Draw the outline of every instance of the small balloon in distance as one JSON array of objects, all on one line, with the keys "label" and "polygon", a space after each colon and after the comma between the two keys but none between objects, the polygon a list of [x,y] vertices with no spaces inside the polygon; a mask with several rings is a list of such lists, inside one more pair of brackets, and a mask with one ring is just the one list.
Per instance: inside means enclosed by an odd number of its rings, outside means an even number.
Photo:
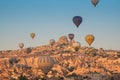
[{"label": "small balloon in distance", "polygon": [[19,47],[22,48],[24,47],[24,44],[23,43],[19,43]]},{"label": "small balloon in distance", "polygon": [[99,2],[99,0],[91,0],[91,1],[94,6],[95,8],[96,6]]},{"label": "small balloon in distance", "polygon": [[30,33],[30,36],[33,40],[35,36],[35,33]]}]

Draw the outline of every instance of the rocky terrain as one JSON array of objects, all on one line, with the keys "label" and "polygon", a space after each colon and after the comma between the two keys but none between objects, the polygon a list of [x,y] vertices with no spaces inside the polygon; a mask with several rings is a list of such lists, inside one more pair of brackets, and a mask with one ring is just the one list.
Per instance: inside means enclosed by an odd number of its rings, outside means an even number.
[{"label": "rocky terrain", "polygon": [[[74,39],[73,41],[69,41],[66,36],[61,36],[58,41],[54,42],[55,41],[50,41],[50,44],[36,47],[23,48],[18,50],[14,50],[0,51],[0,80],[46,80],[44,79],[51,80],[120,80],[120,53],[119,51],[111,50],[104,50],[103,48],[97,49],[90,47],[82,46],[74,44],[75,43]],[[38,60],[39,60],[41,56],[49,56],[54,60],[54,64],[50,70],[49,68],[49,72],[45,73],[44,72],[40,67]]]}]

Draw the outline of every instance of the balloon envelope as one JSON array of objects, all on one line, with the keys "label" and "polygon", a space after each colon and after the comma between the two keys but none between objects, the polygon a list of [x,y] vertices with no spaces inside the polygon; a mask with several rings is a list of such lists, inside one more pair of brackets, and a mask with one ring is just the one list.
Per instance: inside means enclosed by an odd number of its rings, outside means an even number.
[{"label": "balloon envelope", "polygon": [[24,44],[23,43],[19,43],[19,47],[22,48],[24,47]]},{"label": "balloon envelope", "polygon": [[74,16],[73,18],[73,22],[76,26],[78,28],[82,21],[82,17],[80,16]]},{"label": "balloon envelope", "polygon": [[97,4],[98,4],[99,0],[91,0],[91,1],[94,6],[95,8]]},{"label": "balloon envelope", "polygon": [[70,33],[71,34],[68,34],[69,39],[72,40],[74,38],[74,34]]},{"label": "balloon envelope", "polygon": [[49,44],[51,45],[55,44],[55,40],[54,39],[50,39]]},{"label": "balloon envelope", "polygon": [[81,46],[80,42],[77,42],[73,43],[72,47],[77,51]]},{"label": "balloon envelope", "polygon": [[89,47],[87,51],[86,49],[86,54],[93,55],[97,54],[96,53],[96,49],[92,47],[90,47],[90,49]]},{"label": "balloon envelope", "polygon": [[95,39],[93,35],[90,34],[86,36],[85,38],[86,42],[90,45],[89,46],[93,43],[94,39]]},{"label": "balloon envelope", "polygon": [[38,67],[44,72],[42,73],[46,73],[45,74],[49,72],[53,66],[55,62],[53,58],[49,56],[40,56],[38,60]]},{"label": "balloon envelope", "polygon": [[30,36],[33,40],[35,36],[35,33],[30,33]]}]

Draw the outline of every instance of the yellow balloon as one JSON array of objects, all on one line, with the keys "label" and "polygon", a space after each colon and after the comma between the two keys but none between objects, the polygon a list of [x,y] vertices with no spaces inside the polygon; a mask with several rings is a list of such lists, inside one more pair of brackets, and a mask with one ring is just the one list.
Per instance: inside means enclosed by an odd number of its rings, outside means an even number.
[{"label": "yellow balloon", "polygon": [[35,33],[30,33],[30,36],[33,40],[35,36]]},{"label": "yellow balloon", "polygon": [[86,35],[85,39],[86,41],[89,45],[90,47],[93,42],[95,38],[92,34],[87,34],[89,35]]}]

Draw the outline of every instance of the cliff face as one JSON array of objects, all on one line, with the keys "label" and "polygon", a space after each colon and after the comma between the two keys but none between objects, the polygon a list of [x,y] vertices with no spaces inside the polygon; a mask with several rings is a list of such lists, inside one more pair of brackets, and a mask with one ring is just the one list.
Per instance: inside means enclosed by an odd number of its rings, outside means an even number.
[{"label": "cliff face", "polygon": [[[98,77],[98,73],[101,76],[110,76],[114,74],[120,74],[120,52],[112,50],[96,49],[92,47],[85,47],[77,45],[73,47],[73,45],[72,44],[76,42],[75,41],[72,43],[68,40],[67,41],[67,37],[63,36],[61,37],[60,37],[58,41],[51,45],[51,44],[40,46],[32,48],[26,48],[18,50],[14,50],[2,51],[0,53],[0,79],[4,79],[7,80],[15,78],[13,79],[18,79],[18,78],[21,74],[26,76],[28,79],[32,79],[36,77],[43,77],[44,75],[42,71],[39,66],[38,60],[40,56],[46,55],[49,56],[55,60],[53,61],[55,61],[53,66],[49,71],[47,74],[48,77],[52,77],[57,78],[61,76],[62,77],[72,77],[76,75],[80,75],[84,76],[90,74],[96,74],[96,72]],[[120,78],[119,76],[116,77]],[[49,63],[51,62],[49,61],[48,61]],[[77,47],[77,51],[76,49]]]}]

